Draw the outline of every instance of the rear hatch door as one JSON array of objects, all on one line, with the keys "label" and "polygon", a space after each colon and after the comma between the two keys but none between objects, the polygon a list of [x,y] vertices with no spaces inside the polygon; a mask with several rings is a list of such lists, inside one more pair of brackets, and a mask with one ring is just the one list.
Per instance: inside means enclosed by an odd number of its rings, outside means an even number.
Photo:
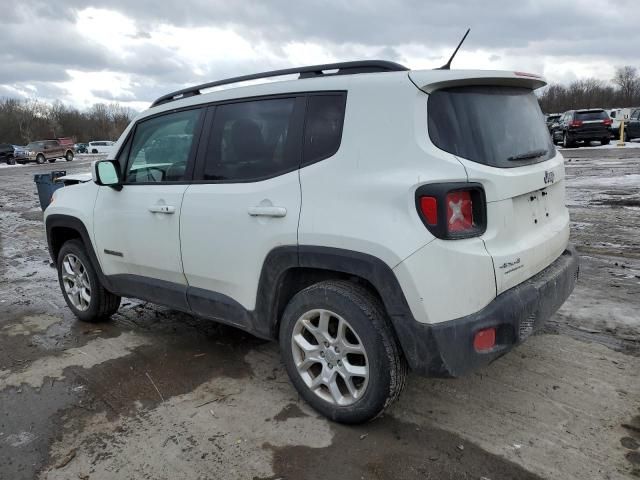
[{"label": "rear hatch door", "polygon": [[592,135],[595,137],[602,136],[607,136],[610,124],[612,123],[607,113],[601,109],[594,109],[590,110],[579,110],[575,112],[574,121],[578,122],[579,126],[575,128],[581,133]]},{"label": "rear hatch door", "polygon": [[485,190],[487,205],[487,229],[482,238],[493,261],[498,294],[526,280],[552,263],[564,250],[568,241],[568,214],[564,198],[564,162],[553,146],[533,89],[545,84],[540,79],[507,73],[502,77],[493,71],[461,79],[434,81],[430,73],[421,78],[411,72],[412,81],[429,93],[428,110],[428,135],[435,146],[456,156],[466,169],[468,181],[481,183]]}]

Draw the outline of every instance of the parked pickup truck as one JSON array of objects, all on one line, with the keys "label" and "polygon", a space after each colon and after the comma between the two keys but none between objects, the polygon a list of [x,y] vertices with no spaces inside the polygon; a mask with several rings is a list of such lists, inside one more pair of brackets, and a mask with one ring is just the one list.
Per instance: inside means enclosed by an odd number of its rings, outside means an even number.
[{"label": "parked pickup truck", "polygon": [[71,162],[74,158],[74,145],[72,140],[68,138],[61,138],[52,140],[43,140],[31,142],[25,147],[28,152],[28,157],[17,161],[22,164],[27,162],[32,161],[42,164],[46,161],[53,163],[59,158]]}]

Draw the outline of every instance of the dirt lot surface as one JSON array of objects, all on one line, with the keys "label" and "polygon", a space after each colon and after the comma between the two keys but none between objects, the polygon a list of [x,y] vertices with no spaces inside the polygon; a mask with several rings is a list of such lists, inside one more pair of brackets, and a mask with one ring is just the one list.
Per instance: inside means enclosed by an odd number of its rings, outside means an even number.
[{"label": "dirt lot surface", "polygon": [[384,418],[363,426],[346,427],[326,422],[301,401],[287,379],[275,344],[264,342],[236,330],[126,298],[119,313],[108,324],[92,325],[77,323],[64,304],[47,252],[32,174],[62,168],[76,172],[89,170],[89,159],[53,165],[0,168],[0,479],[178,479],[492,479],[613,479],[640,478],[640,149],[578,149],[565,150],[573,239],[581,255],[581,275],[574,294],[539,335],[491,365],[459,380],[436,380],[410,376],[408,390]]}]

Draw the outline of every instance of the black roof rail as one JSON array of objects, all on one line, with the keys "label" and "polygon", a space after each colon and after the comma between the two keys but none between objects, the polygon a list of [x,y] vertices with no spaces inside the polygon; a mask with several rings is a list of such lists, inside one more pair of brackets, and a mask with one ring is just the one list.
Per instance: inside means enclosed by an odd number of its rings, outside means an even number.
[{"label": "black roof rail", "polygon": [[[163,96],[155,100],[151,106],[153,107],[176,100],[200,94],[200,90],[230,84],[259,79],[295,74],[299,74],[299,79],[303,79],[308,78],[327,75],[343,75],[365,73],[400,71],[406,71],[410,69],[400,64],[394,62],[379,60],[365,60],[319,65],[291,68],[271,71],[235,77],[206,83],[176,91]],[[325,70],[337,70],[334,72],[328,73],[324,73]]]}]

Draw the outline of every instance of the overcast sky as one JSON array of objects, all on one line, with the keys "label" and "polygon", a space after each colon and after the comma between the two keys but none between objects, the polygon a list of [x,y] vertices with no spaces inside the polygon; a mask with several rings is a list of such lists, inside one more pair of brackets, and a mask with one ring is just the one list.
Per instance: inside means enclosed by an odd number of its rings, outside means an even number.
[{"label": "overcast sky", "polygon": [[594,77],[609,81],[616,66],[629,65],[640,67],[640,0],[408,0],[402,1],[368,0],[267,1],[227,0],[0,0],[0,96],[36,98],[48,101],[57,99],[84,109],[95,103],[116,101],[140,111],[158,96],[188,85],[241,74],[300,65],[371,58],[394,60],[413,68],[434,68],[444,63],[468,25],[473,29],[453,64],[453,68],[512,69],[541,73],[552,82],[568,82],[577,78]]}]

